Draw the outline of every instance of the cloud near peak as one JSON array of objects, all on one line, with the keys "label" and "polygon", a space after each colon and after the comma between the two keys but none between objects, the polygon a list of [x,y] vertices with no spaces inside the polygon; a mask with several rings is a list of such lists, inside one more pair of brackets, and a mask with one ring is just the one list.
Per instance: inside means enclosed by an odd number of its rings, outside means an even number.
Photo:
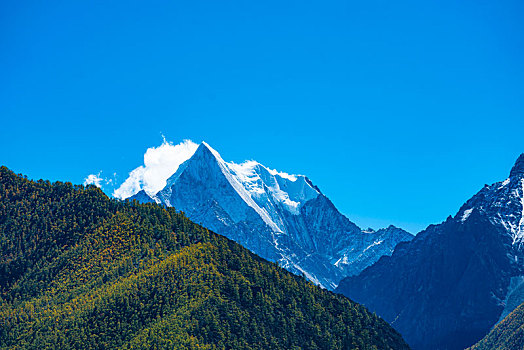
[{"label": "cloud near peak", "polygon": [[190,140],[186,140],[176,145],[169,142],[164,139],[163,143],[160,146],[148,148],[144,155],[144,164],[136,168],[130,172],[128,178],[113,192],[113,196],[120,199],[129,198],[143,189],[147,193],[151,195],[155,194],[163,188],[166,184],[167,179],[174,174],[180,165],[192,156],[198,147],[198,145]]},{"label": "cloud near peak", "polygon": [[101,176],[100,178],[101,172],[97,173],[99,174],[91,174],[87,176],[84,180],[83,184],[84,186],[91,185],[95,185],[95,186],[100,188],[102,187],[102,183],[104,180]]}]

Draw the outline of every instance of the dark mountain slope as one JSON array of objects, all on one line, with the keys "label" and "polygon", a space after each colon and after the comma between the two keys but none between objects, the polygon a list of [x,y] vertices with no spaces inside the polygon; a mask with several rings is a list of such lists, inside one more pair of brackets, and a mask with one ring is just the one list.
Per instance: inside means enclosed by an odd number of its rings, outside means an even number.
[{"label": "dark mountain slope", "polygon": [[408,349],[400,335],[381,319],[371,314],[363,307],[345,298],[322,289],[258,257],[239,245],[190,221],[179,212],[153,204],[125,203],[108,199],[98,188],[77,186],[66,183],[33,182],[16,175],[3,166],[0,170],[0,231],[2,254],[0,258],[0,348],[5,349],[117,349],[155,348],[206,349],[224,348],[245,349]]},{"label": "dark mountain slope", "polygon": [[[476,212],[471,214],[469,225],[461,225],[451,220],[436,226],[432,226],[417,236],[411,245],[403,244],[395,250],[393,256],[381,258],[373,267],[366,270],[357,277],[343,280],[338,290],[356,300],[359,300],[383,317],[405,336],[410,345],[416,349],[459,349],[472,344],[483,336],[498,318],[502,309],[499,300],[504,298],[505,286],[509,281],[509,262],[504,256],[504,243],[499,241],[499,234],[487,220]],[[500,278],[501,270],[506,272],[505,278]],[[492,297],[492,291],[499,292]]]},{"label": "dark mountain slope", "polygon": [[485,187],[463,205],[455,217],[450,217],[444,223],[431,226],[416,236],[411,242],[399,244],[391,257],[384,257],[357,276],[344,279],[336,290],[364,305],[392,324],[414,349],[462,349],[472,345],[484,336],[498,320],[504,309],[511,305],[506,301],[523,297],[516,292],[522,284],[524,253],[522,242],[524,235],[523,203],[524,170],[523,154],[516,163],[507,180]]}]

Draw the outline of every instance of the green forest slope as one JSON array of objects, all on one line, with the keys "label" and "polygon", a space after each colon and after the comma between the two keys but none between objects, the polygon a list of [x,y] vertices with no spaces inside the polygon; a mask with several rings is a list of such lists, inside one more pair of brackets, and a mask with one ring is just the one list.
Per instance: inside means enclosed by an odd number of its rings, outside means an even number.
[{"label": "green forest slope", "polygon": [[322,289],[258,257],[239,245],[190,221],[181,213],[157,205],[122,202],[110,199],[96,187],[74,186],[68,183],[33,182],[1,166],[0,180],[0,349],[241,349],[408,349],[400,335],[384,321],[350,300]]},{"label": "green forest slope", "polygon": [[514,310],[493,328],[488,335],[475,345],[468,349],[473,350],[520,350],[524,349],[524,302]]}]

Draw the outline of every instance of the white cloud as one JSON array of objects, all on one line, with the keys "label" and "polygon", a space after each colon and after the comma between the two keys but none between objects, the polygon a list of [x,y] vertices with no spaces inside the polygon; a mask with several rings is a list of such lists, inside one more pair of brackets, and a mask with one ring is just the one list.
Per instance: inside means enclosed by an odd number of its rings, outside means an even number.
[{"label": "white cloud", "polygon": [[102,186],[102,181],[104,181],[104,179],[100,177],[101,173],[100,171],[98,174],[91,174],[87,176],[84,180],[83,185],[85,186],[90,185],[94,185],[97,187],[101,188]]},{"label": "white cloud", "polygon": [[166,184],[167,179],[174,174],[180,165],[192,156],[198,147],[198,145],[190,140],[185,140],[179,144],[175,145],[165,140],[165,137],[163,142],[160,146],[148,148],[144,156],[144,165],[138,167],[130,172],[128,178],[113,192],[113,196],[120,199],[128,198],[142,190],[151,195],[155,194],[163,188]]}]

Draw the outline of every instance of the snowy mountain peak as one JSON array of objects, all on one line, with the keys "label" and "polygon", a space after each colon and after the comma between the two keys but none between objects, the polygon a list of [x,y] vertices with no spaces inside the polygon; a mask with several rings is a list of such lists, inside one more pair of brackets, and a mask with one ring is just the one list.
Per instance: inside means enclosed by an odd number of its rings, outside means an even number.
[{"label": "snowy mountain peak", "polygon": [[218,152],[207,143],[204,141],[203,140],[197,149],[198,150],[194,153],[196,154],[198,152],[208,152],[218,160],[224,162],[222,158]]},{"label": "snowy mountain peak", "polygon": [[206,143],[202,141],[192,156],[188,160],[187,162],[191,162],[193,163],[197,162],[203,165],[210,165],[207,163],[217,163],[223,165],[225,162],[221,157],[219,153]]},{"label": "snowy mountain peak", "polygon": [[[309,179],[302,175],[292,175],[267,168],[263,165],[253,160],[246,161],[240,164],[224,161],[219,153],[206,142],[202,142],[192,157],[188,162],[192,163],[199,162],[207,163],[216,161],[221,171],[245,202],[259,213],[266,223],[273,227],[278,227],[282,231],[281,225],[277,224],[278,220],[274,220],[273,215],[274,210],[273,206],[278,205],[295,215],[299,214],[300,206],[305,202],[318,196],[320,192],[317,187],[313,185]],[[169,185],[174,181],[168,181]],[[182,171],[186,168],[181,166]]]},{"label": "snowy mountain peak", "polygon": [[511,170],[510,173],[510,178],[513,177],[523,176],[524,174],[524,153],[522,153],[518,158]]},{"label": "snowy mountain peak", "polygon": [[519,250],[524,248],[524,154],[521,154],[517,160],[510,173],[510,177],[503,181],[488,185],[483,188],[462,206],[456,216],[463,223],[470,219],[473,212],[479,211],[486,214],[492,223],[511,237],[513,245]]},{"label": "snowy mountain peak", "polygon": [[271,169],[253,160],[237,163],[224,161],[218,152],[203,141],[188,159],[176,168],[163,189],[151,196],[143,191],[131,197],[142,202],[152,201],[177,208],[193,220],[240,243],[265,258],[277,262],[283,267],[297,273],[303,273],[316,284],[333,289],[341,278],[356,273],[377,260],[380,256],[390,254],[397,243],[412,239],[411,235],[400,229],[391,227],[372,233],[364,232],[339,212],[334,206],[306,176],[290,174]]}]

